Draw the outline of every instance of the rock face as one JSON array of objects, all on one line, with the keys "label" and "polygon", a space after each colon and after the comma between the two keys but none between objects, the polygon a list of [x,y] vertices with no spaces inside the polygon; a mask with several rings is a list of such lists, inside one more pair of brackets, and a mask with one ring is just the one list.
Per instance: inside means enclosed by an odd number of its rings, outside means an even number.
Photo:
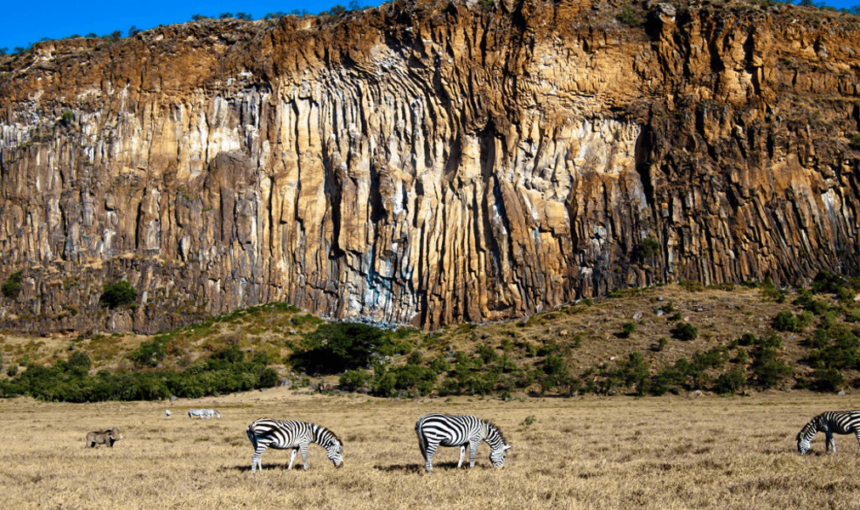
[{"label": "rock face", "polygon": [[[860,119],[857,101],[860,40],[857,17],[799,8],[633,6],[632,13],[646,22],[638,28],[617,21],[622,4],[498,0],[495,5],[458,1],[396,3],[339,17],[285,17],[275,21],[203,21],[154,29],[120,41],[76,39],[38,43],[30,53],[0,61],[0,281],[21,270],[23,287],[16,300],[0,297],[3,326],[36,331],[87,329],[152,332],[244,306],[280,299],[326,316],[435,327],[450,323],[514,318],[615,289],[677,279],[717,283],[769,278],[778,283],[802,283],[820,269],[858,273],[858,154],[850,147]],[[98,307],[102,284],[126,278],[141,294],[139,306],[112,312]]]}]

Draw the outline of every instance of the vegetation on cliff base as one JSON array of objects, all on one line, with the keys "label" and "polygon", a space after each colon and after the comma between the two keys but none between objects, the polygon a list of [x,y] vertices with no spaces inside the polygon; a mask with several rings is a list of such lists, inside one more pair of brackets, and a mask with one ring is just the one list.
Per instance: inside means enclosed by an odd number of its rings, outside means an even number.
[{"label": "vegetation on cliff base", "polygon": [[[727,394],[772,388],[791,388],[830,392],[860,386],[860,309],[854,300],[860,281],[822,272],[808,289],[776,289],[770,283],[705,288],[691,283],[621,291],[597,302],[573,304],[519,322],[482,325],[464,324],[429,334],[407,329],[388,331],[364,324],[328,323],[281,302],[247,308],[134,343],[124,354],[115,354],[121,335],[78,338],[68,347],[69,357],[44,359],[35,340],[14,350],[0,337],[0,350],[9,362],[8,379],[0,380],[0,396],[30,395],[44,400],[85,401],[112,399],[156,399],[171,395],[192,397],[272,386],[286,378],[294,388],[310,385],[312,377],[339,374],[340,390],[370,393],[381,397],[470,395],[486,396],[602,394],[658,395],[696,390]],[[119,356],[122,360],[114,374],[99,367],[108,356]],[[672,331],[677,340],[665,340]]]},{"label": "vegetation on cliff base", "polygon": [[91,359],[84,353],[76,353],[66,361],[60,361],[52,367],[31,366],[11,381],[0,381],[0,397],[10,397],[28,395],[43,401],[74,402],[93,402],[111,400],[161,400],[171,396],[194,398],[275,386],[278,381],[277,373],[265,365],[265,360],[257,357],[249,361],[244,360],[244,354],[234,345],[214,354],[210,359],[193,364],[181,372],[169,371],[122,372],[117,374],[101,371],[92,376],[87,374]]}]

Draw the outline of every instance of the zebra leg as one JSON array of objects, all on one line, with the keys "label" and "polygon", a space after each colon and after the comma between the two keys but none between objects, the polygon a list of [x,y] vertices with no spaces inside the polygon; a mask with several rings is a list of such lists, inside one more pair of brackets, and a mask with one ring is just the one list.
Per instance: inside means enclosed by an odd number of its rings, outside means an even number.
[{"label": "zebra leg", "polygon": [[292,470],[295,458],[298,451],[298,449],[294,447],[291,451],[290,459],[289,463],[288,470]]},{"label": "zebra leg", "polygon": [[425,471],[429,473],[433,471],[432,466],[432,458],[438,445],[429,442],[426,446],[426,451],[424,452],[425,460]]},{"label": "zebra leg", "polygon": [[827,451],[832,451],[835,455],[836,451],[836,445],[834,436],[831,431],[830,433],[829,430],[826,434],[827,446]]},{"label": "zebra leg", "polygon": [[308,463],[307,458],[308,446],[310,446],[306,443],[301,445],[300,444],[301,455],[303,464],[303,468],[306,472],[308,469]]},{"label": "zebra leg", "polygon": [[461,468],[465,455],[466,446],[461,444],[460,448],[460,452],[459,459],[457,467],[459,469]]},{"label": "zebra leg", "polygon": [[474,468],[476,457],[477,450],[479,443],[480,445],[480,440],[471,440],[470,443],[470,468]]},{"label": "zebra leg", "polygon": [[262,472],[261,459],[263,452],[267,449],[267,445],[263,444],[257,443],[255,453],[252,458],[252,473],[255,473],[258,466]]}]

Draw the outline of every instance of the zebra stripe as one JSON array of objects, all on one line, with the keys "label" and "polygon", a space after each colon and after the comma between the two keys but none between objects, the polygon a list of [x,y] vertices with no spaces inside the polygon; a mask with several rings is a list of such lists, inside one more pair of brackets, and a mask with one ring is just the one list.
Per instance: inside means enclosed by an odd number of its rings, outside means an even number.
[{"label": "zebra stripe", "polygon": [[513,447],[508,445],[498,427],[491,423],[472,416],[464,415],[456,416],[437,414],[428,414],[417,421],[415,426],[420,448],[425,460],[425,468],[427,472],[432,472],[432,457],[439,446],[451,447],[460,446],[460,452],[458,470],[462,465],[467,444],[470,448],[470,468],[474,468],[477,449],[482,439],[490,446],[491,452],[489,457],[493,467],[504,467],[507,451]]},{"label": "zebra stripe", "polygon": [[292,468],[297,451],[301,451],[303,469],[308,471],[307,451],[310,444],[315,443],[326,449],[328,458],[338,468],[343,467],[343,448],[341,440],[330,430],[319,425],[298,421],[287,421],[268,419],[258,419],[248,426],[246,431],[255,451],[252,460],[252,473],[259,467],[262,471],[261,458],[264,451],[269,447],[277,449],[292,449],[288,470]]},{"label": "zebra stripe", "polygon": [[819,432],[824,432],[826,436],[826,451],[836,453],[836,446],[833,434],[846,434],[853,433],[858,441],[858,453],[860,453],[860,411],[831,411],[825,412],[815,417],[801,429],[797,436],[797,446],[799,454],[804,454],[811,449],[810,443],[813,437]]}]

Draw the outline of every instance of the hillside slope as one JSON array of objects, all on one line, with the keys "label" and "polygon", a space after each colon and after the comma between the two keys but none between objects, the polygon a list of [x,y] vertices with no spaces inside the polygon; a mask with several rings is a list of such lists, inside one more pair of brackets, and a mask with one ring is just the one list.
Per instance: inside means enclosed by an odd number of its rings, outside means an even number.
[{"label": "hillside slope", "polygon": [[[326,374],[325,379],[353,391],[362,386],[380,396],[399,394],[498,394],[506,396],[537,392],[550,394],[638,392],[642,394],[697,389],[731,393],[768,388],[807,388],[829,391],[860,386],[860,307],[854,300],[855,292],[840,291],[841,299],[832,294],[782,291],[767,285],[756,288],[727,285],[709,289],[687,282],[624,292],[593,302],[582,302],[521,321],[453,326],[430,334],[404,329],[388,333],[399,354],[371,358],[372,371],[356,365],[357,372]],[[263,359],[292,387],[315,385],[323,379],[304,373],[300,355],[326,322],[290,306],[274,304],[246,309],[154,337],[113,334],[109,336],[28,338],[11,335],[0,336],[4,376],[10,366],[60,366],[75,353],[86,353],[93,363],[89,373],[139,372],[155,375],[169,371],[199,370],[210,356],[227,348],[238,348],[239,359]],[[140,356],[146,346],[159,345],[160,357]],[[333,358],[326,358],[329,368],[338,362]]]}]

